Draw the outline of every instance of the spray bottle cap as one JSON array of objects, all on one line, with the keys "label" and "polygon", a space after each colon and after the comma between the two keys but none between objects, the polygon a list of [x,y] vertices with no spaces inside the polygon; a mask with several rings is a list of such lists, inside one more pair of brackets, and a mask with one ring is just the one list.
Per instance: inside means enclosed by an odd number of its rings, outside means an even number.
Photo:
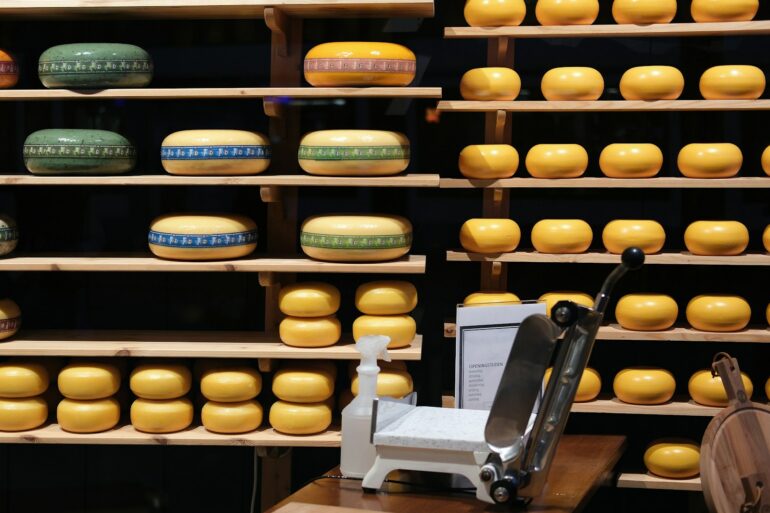
[{"label": "spray bottle cap", "polygon": [[358,369],[360,373],[362,369],[373,370],[377,368],[377,359],[380,358],[388,362],[392,361],[387,351],[387,347],[391,341],[390,337],[381,335],[367,335],[359,338],[356,342],[356,348],[361,354],[361,363]]}]

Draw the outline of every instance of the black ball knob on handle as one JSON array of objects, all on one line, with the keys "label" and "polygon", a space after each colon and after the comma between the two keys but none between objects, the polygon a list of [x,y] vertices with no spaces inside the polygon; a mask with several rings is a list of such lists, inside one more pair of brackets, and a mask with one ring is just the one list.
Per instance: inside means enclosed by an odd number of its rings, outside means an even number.
[{"label": "black ball knob on handle", "polygon": [[622,264],[630,270],[636,270],[640,269],[643,265],[645,261],[645,254],[640,248],[636,247],[629,247],[624,250],[621,257]]}]

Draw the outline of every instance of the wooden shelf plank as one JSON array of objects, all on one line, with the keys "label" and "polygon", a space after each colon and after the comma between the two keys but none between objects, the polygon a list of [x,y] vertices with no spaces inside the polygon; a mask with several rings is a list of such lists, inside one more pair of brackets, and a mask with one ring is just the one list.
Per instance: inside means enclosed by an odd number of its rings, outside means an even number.
[{"label": "wooden shelf plank", "polygon": [[644,25],[622,24],[566,26],[532,26],[498,27],[445,27],[444,37],[449,38],[495,38],[499,37],[520,38],[567,38],[628,37],[666,37],[763,35],[770,34],[770,20],[759,21],[706,23],[677,23]]},{"label": "wooden shelf plank", "polygon": [[770,188],[770,177],[739,177],[724,179],[698,179],[682,177],[665,177],[641,179],[624,179],[601,177],[590,177],[567,179],[543,179],[523,177],[494,180],[483,180],[459,178],[441,178],[439,187],[448,189],[467,188],[475,189],[482,188],[561,189],[577,189],[598,188],[621,189],[747,189]]},{"label": "wooden shelf plank", "polygon": [[[520,263],[574,263],[597,264],[620,264],[620,255],[603,252],[590,252],[578,254],[547,254],[534,251],[518,251],[507,253],[490,255],[470,253],[461,251],[447,251],[447,261],[466,262],[497,262]],[[666,253],[646,255],[645,264],[656,265],[721,265],[744,266],[770,266],[770,254],[762,253],[750,253],[734,256],[703,256],[693,255],[687,252],[679,253]]]},{"label": "wooden shelf plank", "polygon": [[[194,358],[250,358],[356,360],[360,358],[360,353],[356,350],[351,336],[343,336],[343,340],[336,345],[324,348],[300,348],[287,346],[279,341],[276,337],[257,332],[219,331],[172,331],[130,330],[22,330],[16,337],[0,344],[0,356],[159,357]],[[410,347],[388,350],[392,359],[416,361],[421,359],[422,335],[417,335]]]},{"label": "wooden shelf plank", "polygon": [[700,492],[702,489],[700,477],[685,479],[672,479],[659,477],[648,473],[622,473],[618,476],[617,483],[617,488],[624,488],[647,489],[664,490],[691,491]]},{"label": "wooden shelf plank", "polygon": [[573,404],[571,411],[575,413],[627,414],[644,415],[687,416],[712,417],[723,408],[703,406],[691,401],[673,401],[660,405],[636,405],[624,403],[616,398],[611,399],[598,399],[593,401]]},{"label": "wooden shelf plank", "polygon": [[617,112],[652,111],[733,111],[770,110],[770,100],[762,99],[758,100],[677,100],[643,101],[610,100],[590,101],[469,101],[457,100],[439,101],[437,110],[444,111],[467,112],[494,112],[498,111],[515,112]]}]

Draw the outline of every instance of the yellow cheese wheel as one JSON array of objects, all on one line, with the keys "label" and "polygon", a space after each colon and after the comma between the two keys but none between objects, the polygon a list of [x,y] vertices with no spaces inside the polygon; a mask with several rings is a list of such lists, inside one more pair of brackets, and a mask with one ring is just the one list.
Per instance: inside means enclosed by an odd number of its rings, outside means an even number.
[{"label": "yellow cheese wheel", "polygon": [[591,101],[600,99],[604,89],[604,81],[601,74],[595,69],[588,67],[559,67],[550,70],[544,74],[541,83],[541,90],[544,97],[550,101],[573,100],[584,100]]},{"label": "yellow cheese wheel", "polygon": [[[414,387],[411,375],[405,371],[393,369],[384,369],[379,372],[377,376],[377,387],[376,392],[377,396],[384,397],[401,398],[413,392]],[[359,379],[357,375],[351,380],[351,390],[354,396],[358,396],[359,386]]]},{"label": "yellow cheese wheel", "polygon": [[256,369],[246,366],[231,367],[212,368],[203,373],[200,382],[200,390],[204,397],[211,401],[222,402],[243,402],[254,398],[261,392],[262,384],[262,377]]},{"label": "yellow cheese wheel", "polygon": [[[64,366],[65,362],[63,358],[53,357],[34,357],[34,363],[41,365],[46,369],[50,381],[52,381],[57,377],[59,372]],[[27,363],[30,361],[28,356],[13,356],[6,361],[11,362],[16,362]]]},{"label": "yellow cheese wheel", "polygon": [[589,247],[594,237],[591,228],[585,221],[577,219],[545,219],[536,223],[532,229],[531,236],[532,243],[536,250],[542,253],[584,253]]},{"label": "yellow cheese wheel", "polygon": [[120,370],[114,365],[101,362],[79,362],[67,364],[58,374],[58,387],[61,394],[68,399],[83,400],[92,400],[108,398],[116,394],[120,388],[121,380]]},{"label": "yellow cheese wheel", "polygon": [[6,299],[0,299],[0,340],[6,339],[11,337],[17,333],[21,324],[21,312],[19,307],[13,300],[5,298]]},{"label": "yellow cheese wheel", "polygon": [[117,399],[113,397],[103,399],[84,401],[64,399],[57,406],[57,421],[62,430],[77,433],[96,433],[111,429],[117,425],[120,419],[120,405]]},{"label": "yellow cheese wheel", "polygon": [[724,295],[699,295],[689,301],[686,310],[686,316],[688,321],[693,328],[704,331],[721,332],[727,332],[740,331],[746,327],[751,317],[751,308],[747,301],[740,296]]},{"label": "yellow cheese wheel", "polygon": [[396,259],[408,253],[412,242],[412,224],[406,219],[399,216],[335,215],[315,216],[305,220],[301,228],[300,241],[302,249],[309,257],[321,260],[349,262],[362,261],[384,261]]},{"label": "yellow cheese wheel", "polygon": [[[587,366],[581,376],[576,394],[574,400],[576,402],[586,402],[594,400],[599,394],[601,390],[601,379],[599,373],[594,369]],[[544,384],[548,385],[553,370],[550,366],[546,371],[544,378]]]},{"label": "yellow cheese wheel", "polygon": [[717,255],[722,256],[743,254],[749,242],[749,232],[745,225],[736,221],[696,221],[689,225],[685,231],[684,238],[688,250],[695,255]]},{"label": "yellow cheese wheel", "polygon": [[612,13],[615,20],[618,24],[635,24],[644,25],[651,24],[670,23],[676,15],[677,9],[677,0],[614,0],[612,7]]},{"label": "yellow cheese wheel", "polygon": [[409,346],[415,338],[416,332],[416,322],[410,315],[361,315],[353,323],[352,329],[354,341],[362,337],[368,335],[382,335],[390,337],[389,349],[399,348]]},{"label": "yellow cheese wheel", "polygon": [[650,220],[614,220],[607,224],[603,230],[602,237],[605,248],[611,253],[620,254],[629,247],[637,247],[647,254],[657,253],[661,250],[665,242],[666,237],[664,228],[660,223]]},{"label": "yellow cheese wheel", "polygon": [[212,260],[237,258],[245,256],[253,252],[257,243],[257,226],[250,218],[238,215],[191,215],[173,214],[159,217],[152,222],[148,238],[150,251],[158,257],[179,260]]},{"label": "yellow cheese wheel", "polygon": [[278,398],[285,401],[297,403],[315,403],[324,401],[333,395],[335,386],[335,376],[317,367],[299,365],[288,365],[278,370],[273,377],[272,386],[273,394]]},{"label": "yellow cheese wheel", "polygon": [[[401,360],[392,360],[388,362],[384,360],[378,360],[377,364],[381,371],[389,370],[407,372],[407,366],[405,361]],[[348,377],[352,380],[357,374],[357,368],[360,363],[360,361],[351,360],[348,364]]]},{"label": "yellow cheese wheel", "polygon": [[[770,398],[770,377],[765,383],[765,393],[768,398]],[[770,317],[770,305],[768,305],[768,317]]]},{"label": "yellow cheese wheel", "polygon": [[764,172],[770,177],[770,146],[766,147],[761,156],[761,165]]},{"label": "yellow cheese wheel", "polygon": [[416,70],[416,58],[413,52],[401,45],[383,42],[331,42],[315,46],[306,54],[304,62],[304,75],[307,82],[314,87],[363,86],[407,86],[413,81]]},{"label": "yellow cheese wheel", "polygon": [[466,306],[502,303],[516,303],[520,302],[520,298],[515,294],[507,292],[480,291],[469,294],[463,301],[463,305]]},{"label": "yellow cheese wheel", "polygon": [[317,282],[302,282],[282,287],[279,294],[279,309],[285,315],[297,317],[322,317],[335,314],[340,306],[340,291],[332,284]]},{"label": "yellow cheese wheel", "polygon": [[667,295],[657,294],[627,294],[620,299],[615,310],[615,315],[618,322],[624,329],[642,331],[659,331],[668,329],[675,323],[678,316],[678,306],[674,299]]},{"label": "yellow cheese wheel", "polygon": [[[692,399],[696,402],[705,406],[722,407],[727,406],[728,402],[728,396],[721,378],[718,375],[713,377],[710,369],[704,369],[698,371],[693,374],[688,382],[688,391]],[[750,379],[745,373],[741,372],[741,379],[749,400],[753,393],[753,384]]]},{"label": "yellow cheese wheel", "polygon": [[684,86],[684,78],[682,74],[677,68],[669,66],[641,66],[629,69],[622,75],[620,83],[620,92],[625,100],[642,100],[646,101],[661,100],[675,100],[681,96]]},{"label": "yellow cheese wheel", "polygon": [[678,157],[678,168],[684,176],[692,178],[727,178],[737,175],[741,168],[743,161],[742,151],[736,145],[729,143],[693,143],[686,146],[680,150]]},{"label": "yellow cheese wheel", "polygon": [[361,313],[372,315],[386,315],[407,314],[416,308],[418,301],[418,295],[416,287],[412,283],[405,281],[373,281],[361,285],[356,289],[355,298],[355,306]]},{"label": "yellow cheese wheel", "polygon": [[770,305],[769,303],[766,309],[766,319],[769,325],[770,323]]},{"label": "yellow cheese wheel", "polygon": [[630,404],[649,405],[662,404],[668,402],[675,392],[676,384],[674,377],[669,371],[660,368],[642,367],[632,367],[620,371],[614,378],[613,389],[616,396],[619,400]]},{"label": "yellow cheese wheel", "polygon": [[253,400],[248,401],[223,403],[219,402],[209,401],[204,404],[201,410],[201,421],[204,427],[209,431],[226,434],[233,434],[250,432],[256,429],[261,425],[263,417],[263,410],[261,404]]},{"label": "yellow cheese wheel", "polygon": [[26,398],[41,395],[49,388],[50,378],[48,372],[44,365],[33,361],[9,361],[0,363],[0,398]]},{"label": "yellow cheese wheel", "polygon": [[467,145],[459,154],[459,167],[461,174],[467,178],[483,180],[509,178],[515,174],[519,165],[519,156],[517,150],[511,146],[506,144]]},{"label": "yellow cheese wheel", "polygon": [[0,431],[11,432],[22,431],[34,429],[45,423],[48,417],[48,405],[45,399],[38,397],[20,398],[10,399],[0,398]]},{"label": "yellow cheese wheel", "polygon": [[647,178],[656,176],[660,171],[663,164],[663,153],[657,145],[646,143],[614,143],[605,147],[600,154],[599,165],[603,174],[612,178]]},{"label": "yellow cheese wheel", "polygon": [[510,26],[517,26],[521,24],[526,14],[526,5],[524,0],[467,0],[464,9],[464,16],[466,21],[470,26],[479,27]]},{"label": "yellow cheese wheel", "polygon": [[692,0],[691,7],[691,15],[696,22],[752,21],[758,10],[759,6],[759,0]]},{"label": "yellow cheese wheel", "polygon": [[763,233],[763,238],[762,236],[763,244],[764,246],[767,251],[770,252],[770,225],[767,225]]},{"label": "yellow cheese wheel", "polygon": [[698,475],[700,470],[700,448],[697,443],[684,440],[671,441],[667,440],[659,440],[651,444],[646,450],[643,457],[644,463],[649,472],[658,476],[671,479],[683,479],[692,478]]},{"label": "yellow cheese wheel", "polygon": [[766,84],[765,76],[761,69],[755,66],[741,65],[722,65],[710,68],[702,74],[699,85],[702,96],[707,100],[728,99],[745,99],[752,100],[757,99],[763,94]]},{"label": "yellow cheese wheel", "polygon": [[521,87],[521,81],[517,72],[512,69],[503,67],[486,67],[472,69],[466,72],[461,79],[460,90],[463,99],[473,101],[512,101],[518,97]]},{"label": "yellow cheese wheel", "polygon": [[536,9],[536,18],[541,25],[591,25],[596,19],[599,12],[599,4],[598,0],[537,0]]},{"label": "yellow cheese wheel", "polygon": [[408,139],[403,133],[375,130],[322,130],[306,134],[300,142],[298,157],[300,167],[309,174],[328,176],[382,176],[393,175],[403,172],[408,167],[410,159],[410,144]]},{"label": "yellow cheese wheel", "polygon": [[137,396],[144,399],[163,400],[173,399],[184,396],[190,391],[192,380],[191,373],[188,367],[180,363],[172,363],[156,362],[140,364],[133,369],[130,376],[130,389]]},{"label": "yellow cheese wheel", "polygon": [[261,173],[269,167],[271,155],[271,147],[267,137],[261,133],[239,130],[218,130],[186,130],[173,133],[167,136],[161,144],[161,163],[165,171],[174,175],[252,175]]},{"label": "yellow cheese wheel", "polygon": [[338,319],[334,315],[330,316],[313,318],[295,317],[287,317],[282,320],[279,326],[279,337],[284,344],[296,347],[324,347],[333,345],[340,339],[341,333],[341,325]]},{"label": "yellow cheese wheel", "polygon": [[319,433],[325,431],[331,423],[332,417],[332,409],[327,402],[300,404],[281,401],[277,401],[270,407],[269,418],[269,424],[277,431],[285,434],[296,435],[306,435]]},{"label": "yellow cheese wheel", "polygon": [[532,147],[527,154],[525,161],[525,165],[530,175],[536,178],[576,178],[582,176],[587,169],[589,160],[587,151],[581,146],[576,144],[539,144]]},{"label": "yellow cheese wheel", "polygon": [[193,406],[191,401],[186,397],[167,400],[151,400],[139,398],[132,403],[130,410],[131,425],[139,431],[150,433],[171,433],[186,429],[193,421]]},{"label": "yellow cheese wheel", "polygon": [[546,303],[546,315],[550,318],[553,307],[560,301],[571,301],[577,304],[590,308],[592,308],[594,304],[594,298],[585,293],[573,291],[554,291],[543,294],[537,300]]},{"label": "yellow cheese wheel", "polygon": [[514,251],[520,242],[521,233],[518,224],[512,220],[508,219],[482,218],[468,219],[462,226],[460,232],[460,242],[463,248],[470,252],[479,253],[501,253]]}]

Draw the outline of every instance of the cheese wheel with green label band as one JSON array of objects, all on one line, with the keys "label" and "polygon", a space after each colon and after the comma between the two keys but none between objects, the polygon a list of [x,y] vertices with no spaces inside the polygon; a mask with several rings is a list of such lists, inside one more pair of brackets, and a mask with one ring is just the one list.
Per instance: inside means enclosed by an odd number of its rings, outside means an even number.
[{"label": "cheese wheel with green label band", "polygon": [[726,295],[699,295],[689,301],[686,310],[686,317],[691,326],[697,330],[717,332],[731,332],[743,330],[748,324],[751,317],[751,308],[747,301],[740,296]]},{"label": "cheese wheel with green label band", "polygon": [[524,19],[526,12],[526,5],[524,0],[496,0],[492,2],[488,0],[467,0],[464,9],[464,18],[469,25],[475,27],[519,26]]},{"label": "cheese wheel with green label band", "polygon": [[9,254],[17,247],[19,236],[17,225],[14,219],[4,214],[0,214],[0,256],[4,256]]},{"label": "cheese wheel with green label band", "polygon": [[631,404],[646,405],[664,404],[670,400],[675,392],[676,384],[674,377],[669,371],[660,368],[644,367],[632,367],[621,370],[614,378],[613,389],[616,396],[620,401]]},{"label": "cheese wheel with green label band", "polygon": [[691,178],[728,178],[737,175],[741,168],[743,161],[743,156],[740,148],[731,143],[693,143],[687,145],[680,150],[677,161],[679,170],[684,176]]},{"label": "cheese wheel with green label band", "polygon": [[240,366],[238,367],[227,367],[213,368],[203,372],[200,382],[200,391],[209,401],[224,402],[241,402],[255,398],[260,394],[262,387],[262,378],[260,373],[252,367]]},{"label": "cheese wheel with green label band", "polygon": [[469,295],[464,298],[463,303],[464,306],[469,306],[502,303],[516,303],[520,302],[520,298],[515,294],[508,292],[480,291],[469,294]]},{"label": "cheese wheel with green label band", "polygon": [[89,129],[44,129],[32,133],[26,138],[23,148],[23,157],[26,168],[30,173],[37,175],[115,175],[129,173],[136,164],[137,155],[135,147],[122,135],[110,131]]},{"label": "cheese wheel with green label band", "polygon": [[253,175],[261,173],[269,167],[271,159],[271,148],[268,138],[260,133],[241,130],[209,129],[211,130],[187,130],[175,132],[167,136],[161,144],[161,163],[165,171],[174,175],[216,175],[220,176],[235,175]]},{"label": "cheese wheel with green label band", "polygon": [[373,281],[358,286],[355,295],[355,307],[362,313],[372,315],[389,315],[406,314],[415,309],[418,303],[418,295],[416,287],[411,282],[391,280],[393,281]]},{"label": "cheese wheel with green label band", "polygon": [[700,445],[688,440],[659,440],[652,443],[646,450],[643,457],[645,466],[651,474],[670,479],[686,479],[696,477],[700,472]]},{"label": "cheese wheel with green label band", "polygon": [[304,61],[304,78],[311,86],[319,87],[362,86],[408,86],[414,79],[416,71],[416,57],[412,51],[401,45],[384,42],[331,42],[315,46],[306,55]]},{"label": "cheese wheel with green label band", "polygon": [[311,258],[325,261],[346,262],[372,262],[394,260],[407,254],[411,247],[413,233],[411,222],[400,216],[338,215],[326,215],[308,218],[301,226],[300,242],[303,252]]},{"label": "cheese wheel with green label band", "polygon": [[588,166],[589,160],[587,151],[582,146],[575,144],[539,144],[534,146],[528,151],[525,161],[525,165],[530,175],[535,178],[555,179],[560,178],[578,178],[584,174]]},{"label": "cheese wheel with green label band", "polygon": [[531,236],[532,244],[539,253],[572,254],[583,253],[590,247],[593,237],[592,229],[585,221],[577,219],[544,219],[536,223],[532,229]]},{"label": "cheese wheel with green label band", "polygon": [[521,80],[517,72],[512,69],[504,67],[484,67],[469,70],[461,77],[460,88],[461,95],[464,100],[475,101],[513,101],[518,97],[521,87]]},{"label": "cheese wheel with green label band", "polygon": [[55,46],[48,49],[40,55],[38,66],[38,75],[43,85],[47,88],[92,89],[144,87],[151,82],[153,74],[153,63],[149,53],[137,46],[117,43],[75,43]]},{"label": "cheese wheel with green label band", "polygon": [[332,409],[328,402],[309,403],[305,404],[276,401],[271,407],[269,413],[269,422],[273,429],[281,433],[292,435],[303,435],[316,434],[324,431],[330,426],[332,419]]},{"label": "cheese wheel with green label band", "polygon": [[538,298],[538,301],[545,302],[546,306],[546,315],[550,318],[553,307],[560,301],[571,301],[588,308],[592,308],[594,304],[594,298],[586,293],[573,291],[554,291],[545,293]]},{"label": "cheese wheel with green label band", "polygon": [[673,326],[678,316],[678,306],[674,299],[667,295],[657,294],[627,294],[618,301],[615,311],[615,315],[618,322],[624,329],[640,331],[660,331],[668,329]]},{"label": "cheese wheel with green label band", "polygon": [[561,67],[552,69],[545,73],[541,81],[541,91],[547,101],[594,101],[600,98],[604,89],[604,81],[602,76],[596,69],[588,67]]},{"label": "cheese wheel with green label band", "polygon": [[253,400],[223,403],[212,401],[206,402],[201,409],[201,422],[208,431],[225,434],[233,434],[244,433],[256,430],[261,425],[263,418],[263,410],[261,404]]},{"label": "cheese wheel with green label band", "polygon": [[625,100],[641,100],[645,101],[666,100],[676,100],[681,96],[685,83],[684,78],[680,70],[671,66],[639,66],[627,70],[622,76],[620,82],[620,92]]},{"label": "cheese wheel with green label band", "polygon": [[225,214],[209,215],[168,214],[157,218],[152,222],[148,237],[149,247],[153,254],[161,258],[196,261],[205,260],[219,260],[240,258],[253,252],[257,244],[257,224],[246,216]]},{"label": "cheese wheel with green label band", "polygon": [[306,172],[312,175],[335,176],[385,176],[398,174],[406,170],[410,161],[410,146],[408,138],[403,134],[396,132],[373,130],[323,130],[306,134],[300,142],[298,157],[300,167]]},{"label": "cheese wheel with green label band", "polygon": [[300,365],[296,366],[287,365],[278,370],[273,376],[272,387],[273,394],[280,400],[297,403],[313,403],[325,401],[333,395],[335,386],[335,375],[322,370]]},{"label": "cheese wheel with green label band", "polygon": [[12,399],[0,398],[0,431],[5,432],[14,432],[30,430],[40,427],[48,420],[48,403],[41,397],[32,397],[30,398],[20,398]]},{"label": "cheese wheel with green label band", "polygon": [[596,19],[599,12],[599,4],[598,0],[537,0],[535,13],[539,23],[546,26],[553,25],[591,25]]},{"label": "cheese wheel with green label band", "polygon": [[[695,372],[688,381],[688,391],[692,399],[696,402],[705,406],[720,407],[724,407],[728,405],[729,401],[724,385],[720,376],[714,376],[709,368]],[[743,372],[741,372],[741,379],[746,392],[747,398],[750,400],[753,393],[753,384],[748,376]]]},{"label": "cheese wheel with green label band", "polygon": [[384,315],[380,316],[368,315],[363,315],[354,320],[352,329],[354,340],[358,340],[362,337],[368,335],[382,335],[390,337],[390,342],[387,349],[392,349],[406,347],[410,345],[416,336],[416,322],[410,315]]},{"label": "cheese wheel with green label band", "polygon": [[605,248],[611,253],[622,254],[624,250],[630,247],[637,247],[647,254],[658,253],[662,248],[666,239],[665,230],[661,224],[652,220],[613,220],[604,227],[602,238]]},{"label": "cheese wheel with green label band", "polygon": [[[377,364],[381,371],[390,370],[407,372],[407,365],[405,361],[401,360],[392,360],[389,362],[382,360],[378,360]],[[360,361],[353,361],[348,362],[348,377],[352,380],[357,374],[357,368],[360,364]]]},{"label": "cheese wheel with green label band", "polygon": [[19,76],[19,69],[16,61],[11,54],[1,49],[0,50],[0,89],[9,88],[13,87],[17,84]]},{"label": "cheese wheel with green label band", "polygon": [[283,319],[279,325],[279,337],[284,344],[295,347],[325,347],[333,345],[338,342],[341,336],[341,325],[338,319],[334,315],[330,316],[313,318],[305,317],[287,317]]},{"label": "cheese wheel with green label band", "polygon": [[677,9],[677,0],[614,0],[612,7],[612,11],[613,17],[618,24],[635,24],[639,25],[660,24],[670,23],[676,15]]},{"label": "cheese wheel with green label band", "polygon": [[515,148],[506,144],[481,144],[467,146],[460,152],[458,166],[461,173],[464,177],[471,179],[480,179],[484,180],[510,178],[515,174],[519,166],[519,154]]},{"label": "cheese wheel with green label band", "polygon": [[117,399],[110,398],[88,401],[71,400],[65,398],[57,405],[57,421],[62,430],[75,433],[94,433],[106,431],[116,426],[120,419],[120,405]]},{"label": "cheese wheel with green label band", "polygon": [[462,225],[459,236],[461,245],[466,251],[485,254],[502,253],[514,251],[520,242],[521,232],[517,223],[510,219],[477,218],[468,220]]},{"label": "cheese wheel with green label band", "polygon": [[[408,372],[395,369],[382,369],[377,376],[377,385],[376,394],[380,397],[389,397],[399,399],[413,392],[414,389],[412,377]],[[359,383],[359,379],[357,375],[352,378],[351,385],[351,391],[354,396],[358,396]]]},{"label": "cheese wheel with green label band", "polygon": [[279,295],[279,309],[283,314],[295,317],[323,317],[333,315],[339,310],[341,298],[339,289],[331,284],[318,282],[300,282],[302,283],[291,284],[281,288]]},{"label": "cheese wheel with green label band", "polygon": [[80,363],[70,363],[59,372],[57,381],[59,390],[65,398],[79,400],[94,400],[110,397],[117,393],[121,384],[121,373],[115,365],[97,362],[82,362]]},{"label": "cheese wheel with green label band", "polygon": [[148,433],[171,433],[181,431],[189,427],[193,420],[194,409],[191,401],[186,397],[167,400],[151,400],[139,398],[132,403],[130,410],[131,423],[136,430]]},{"label": "cheese wheel with green label band", "polygon": [[50,381],[50,376],[45,366],[39,363],[27,360],[28,361],[9,361],[0,363],[0,398],[27,398],[37,396],[44,393],[48,389]]},{"label": "cheese wheel with green label band", "polygon": [[703,98],[709,100],[718,100],[722,99],[729,100],[755,100],[761,97],[765,89],[766,79],[761,69],[755,66],[739,65],[723,65],[710,68],[702,74],[699,85]]},{"label": "cheese wheel with green label band", "polygon": [[[586,367],[581,376],[574,400],[574,402],[586,402],[593,401],[599,394],[601,390],[601,379],[599,374],[594,368]],[[552,367],[549,367],[546,371],[544,378],[544,385],[547,385],[552,374]]]},{"label": "cheese wheel with green label band", "polygon": [[688,226],[684,234],[685,245],[690,252],[696,255],[729,256],[743,254],[749,242],[749,232],[745,225],[736,221],[696,221]]},{"label": "cheese wheel with green label band", "polygon": [[184,396],[191,390],[192,378],[189,368],[183,364],[177,363],[169,363],[156,362],[137,365],[130,374],[130,389],[137,396],[144,399],[163,400],[175,399]]},{"label": "cheese wheel with green label band", "polygon": [[649,178],[658,175],[663,165],[663,153],[657,145],[646,143],[614,143],[605,147],[600,154],[599,165],[603,175],[613,178]]},{"label": "cheese wheel with green label band", "polygon": [[0,299],[0,340],[8,339],[17,333],[21,325],[21,312],[19,307],[13,300],[5,298],[6,299]]},{"label": "cheese wheel with green label band", "polygon": [[749,21],[753,20],[759,8],[759,0],[692,0],[691,5],[691,16],[697,23],[708,22]]}]

